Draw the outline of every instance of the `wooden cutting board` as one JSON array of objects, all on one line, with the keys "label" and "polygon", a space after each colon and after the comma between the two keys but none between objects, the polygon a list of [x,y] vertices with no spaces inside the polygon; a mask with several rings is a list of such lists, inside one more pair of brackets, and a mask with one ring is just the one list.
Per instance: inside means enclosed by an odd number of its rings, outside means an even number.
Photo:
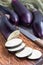
[{"label": "wooden cutting board", "polygon": [[[20,59],[15,56],[13,52],[13,54],[9,52],[8,51],[5,47],[5,43],[6,41],[3,35],[0,33],[0,65],[33,65],[41,59],[37,60],[31,60],[24,58],[25,59]],[[40,47],[27,38],[22,34],[20,34],[19,38],[20,38],[24,41],[26,45],[34,49],[40,50],[42,53],[43,55],[43,48]]]}]

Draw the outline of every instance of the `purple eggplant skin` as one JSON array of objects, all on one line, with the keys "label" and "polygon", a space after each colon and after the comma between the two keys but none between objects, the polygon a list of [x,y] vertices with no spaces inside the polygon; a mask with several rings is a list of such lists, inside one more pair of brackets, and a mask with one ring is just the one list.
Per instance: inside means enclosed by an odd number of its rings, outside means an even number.
[{"label": "purple eggplant skin", "polygon": [[33,28],[34,34],[38,37],[43,39],[43,16],[41,12],[39,11],[35,11],[33,12],[34,16]]},{"label": "purple eggplant skin", "polygon": [[[4,26],[8,28],[9,30],[14,31],[16,30],[16,26],[10,23],[10,22],[6,16],[4,15],[0,17],[2,20],[1,19],[0,24],[1,28],[4,23]],[[2,22],[3,22],[3,23],[2,24]]]},{"label": "purple eggplant skin", "polygon": [[17,14],[12,11],[11,15],[12,13],[12,16],[10,16],[11,21],[16,25],[19,25],[19,18]]},{"label": "purple eggplant skin", "polygon": [[13,24],[18,25],[19,21],[19,18],[17,14],[15,14],[17,13],[12,10],[8,8],[1,5],[0,6],[0,11],[1,11],[5,14],[11,15],[10,16],[10,18],[13,23]]},{"label": "purple eggplant skin", "polygon": [[18,29],[17,28],[16,26],[11,24],[6,16],[2,14],[1,16],[0,14],[0,31],[4,36],[6,40],[7,40],[7,39],[9,35],[10,34],[14,31]]},{"label": "purple eggplant skin", "polygon": [[18,15],[21,21],[19,22],[22,24],[26,26],[29,26],[32,22],[33,16],[31,12],[31,11],[28,10],[22,3],[17,0],[12,0],[12,7],[13,7],[15,11]]}]

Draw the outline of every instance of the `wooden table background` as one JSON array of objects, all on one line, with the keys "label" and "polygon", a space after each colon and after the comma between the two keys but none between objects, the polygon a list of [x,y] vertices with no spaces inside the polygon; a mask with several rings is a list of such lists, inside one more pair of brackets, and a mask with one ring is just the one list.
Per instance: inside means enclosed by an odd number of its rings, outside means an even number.
[{"label": "wooden table background", "polygon": [[[13,52],[13,54],[9,52],[8,51],[5,47],[5,43],[6,41],[3,35],[0,33],[0,65],[33,65],[37,62],[39,61],[37,60],[30,60],[26,58],[22,59],[17,58],[14,54]],[[20,38],[24,41],[26,45],[35,49],[37,49],[41,51],[43,54],[43,48],[41,48],[37,45],[31,41],[23,35],[22,34],[18,37]]]}]

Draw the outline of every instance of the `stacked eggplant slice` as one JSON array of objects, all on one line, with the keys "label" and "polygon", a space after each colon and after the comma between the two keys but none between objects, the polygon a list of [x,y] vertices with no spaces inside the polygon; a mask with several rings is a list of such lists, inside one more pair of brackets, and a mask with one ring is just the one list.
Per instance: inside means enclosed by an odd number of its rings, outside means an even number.
[{"label": "stacked eggplant slice", "polygon": [[10,39],[12,40],[7,40],[6,44],[5,42],[5,47],[7,48],[9,52],[14,53],[15,56],[19,58],[24,58],[33,59],[37,59],[41,58],[42,54],[41,52],[35,49],[33,49],[30,47],[26,46],[26,45],[22,40],[22,39],[15,37],[17,38]]},{"label": "stacked eggplant slice", "polygon": [[[19,58],[24,58],[33,59],[31,60],[36,59],[37,59],[41,58],[42,54],[41,52],[37,50],[27,46],[26,43],[24,43],[22,39],[19,38],[20,33],[20,31],[18,36],[14,36],[17,34],[17,31],[12,32],[10,35],[9,35],[7,40],[5,44],[5,46],[8,50],[9,52],[14,53],[15,56]],[[16,33],[16,34],[15,35],[15,33]]]}]

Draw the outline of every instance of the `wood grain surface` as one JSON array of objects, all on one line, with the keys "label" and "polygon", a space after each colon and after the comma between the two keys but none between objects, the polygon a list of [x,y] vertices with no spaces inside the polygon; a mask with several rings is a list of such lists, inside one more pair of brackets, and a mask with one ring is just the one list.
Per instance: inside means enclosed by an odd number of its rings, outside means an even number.
[{"label": "wood grain surface", "polygon": [[[2,34],[0,32],[0,65],[33,65],[37,62],[39,62],[37,61],[41,59],[35,60],[30,60],[26,58],[22,59],[17,58],[14,54],[15,53],[12,53],[8,52],[8,51],[5,47],[5,43],[6,41]],[[23,40],[23,43],[24,41],[26,45],[34,49],[38,49],[39,50],[43,53],[43,48],[40,47],[27,38],[23,35],[21,33],[19,37],[20,38]]]}]

